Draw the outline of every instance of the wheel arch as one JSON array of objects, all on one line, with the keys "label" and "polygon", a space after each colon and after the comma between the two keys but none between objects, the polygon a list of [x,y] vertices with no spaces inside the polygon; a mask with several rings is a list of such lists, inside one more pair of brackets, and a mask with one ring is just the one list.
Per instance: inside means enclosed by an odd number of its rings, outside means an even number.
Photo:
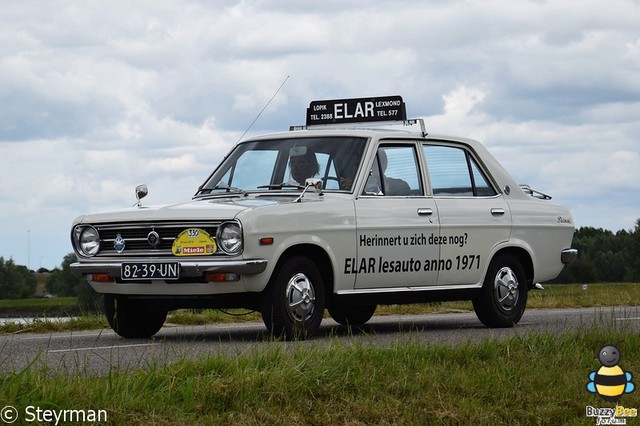
[{"label": "wheel arch", "polygon": [[534,274],[534,269],[532,257],[528,251],[521,247],[511,246],[502,248],[495,253],[492,257],[492,261],[498,256],[505,254],[510,254],[514,256],[521,264],[526,277],[526,281],[528,288],[532,288],[534,284],[533,282]]},{"label": "wheel arch", "polygon": [[288,247],[280,256],[274,268],[270,277],[269,282],[265,289],[272,285],[273,280],[277,276],[278,272],[284,263],[290,258],[294,256],[305,256],[314,262],[317,266],[322,277],[326,296],[330,298],[333,293],[334,271],[331,260],[327,252],[321,247],[317,245],[306,243],[302,243]]}]

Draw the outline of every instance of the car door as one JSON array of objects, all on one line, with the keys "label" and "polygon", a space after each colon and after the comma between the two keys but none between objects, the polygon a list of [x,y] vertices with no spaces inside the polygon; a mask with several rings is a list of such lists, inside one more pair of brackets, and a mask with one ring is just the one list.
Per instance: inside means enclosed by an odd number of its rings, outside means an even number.
[{"label": "car door", "polygon": [[356,201],[357,239],[357,258],[346,260],[345,269],[356,275],[355,288],[391,288],[433,285],[437,283],[437,271],[432,270],[432,266],[439,258],[438,247],[429,243],[438,236],[438,210],[432,197],[426,197],[420,171],[420,163],[417,149],[418,145],[414,143],[389,142],[380,145],[377,149],[375,157],[369,169],[369,176]]},{"label": "car door", "polygon": [[511,230],[511,215],[508,205],[501,194],[497,191],[486,171],[482,169],[481,164],[471,151],[465,147],[442,144],[425,143],[423,146],[431,188],[439,214],[440,230],[440,253],[438,285],[465,284],[479,283],[494,248],[500,243],[508,240]]}]

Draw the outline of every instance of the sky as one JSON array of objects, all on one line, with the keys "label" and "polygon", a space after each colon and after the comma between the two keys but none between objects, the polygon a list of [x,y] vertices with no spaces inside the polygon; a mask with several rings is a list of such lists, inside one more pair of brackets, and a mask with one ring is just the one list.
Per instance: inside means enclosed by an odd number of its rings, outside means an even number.
[{"label": "sky", "polygon": [[[477,1],[433,0],[324,1],[280,0],[228,1],[117,1],[99,2],[35,1],[5,2],[0,10],[0,256],[32,269],[60,267],[64,256],[72,251],[69,235],[73,218],[89,212],[131,206],[135,201],[134,187],[144,182],[150,188],[145,203],[151,205],[187,201],[239,138],[288,129],[289,125],[304,123],[306,108],[312,100],[394,95],[404,97],[408,116],[425,118],[428,132],[480,139],[517,181],[548,194],[571,209],[577,226],[633,231],[640,209],[640,2],[629,0],[579,0],[487,0]],[[254,124],[250,125],[284,82],[280,90]]]}]

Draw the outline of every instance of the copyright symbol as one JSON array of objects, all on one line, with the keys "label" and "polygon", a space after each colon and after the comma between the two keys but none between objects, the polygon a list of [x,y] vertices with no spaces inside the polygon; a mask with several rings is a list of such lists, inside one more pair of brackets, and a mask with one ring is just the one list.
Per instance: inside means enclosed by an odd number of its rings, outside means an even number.
[{"label": "copyright symbol", "polygon": [[9,424],[14,423],[18,418],[18,411],[15,407],[11,406],[6,406],[0,410],[0,418],[4,423]]}]

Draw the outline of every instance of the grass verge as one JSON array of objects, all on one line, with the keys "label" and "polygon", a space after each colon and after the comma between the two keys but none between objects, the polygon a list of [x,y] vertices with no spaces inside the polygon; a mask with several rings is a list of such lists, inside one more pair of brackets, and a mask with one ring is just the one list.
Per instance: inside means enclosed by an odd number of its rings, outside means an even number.
[{"label": "grass verge", "polygon": [[90,314],[92,315],[83,315],[79,317],[74,317],[64,321],[56,321],[46,318],[34,318],[25,323],[17,322],[9,322],[4,324],[0,324],[0,334],[40,333],[45,333],[67,331],[76,331],[97,329],[110,327],[104,315]]},{"label": "grass verge", "polygon": [[77,298],[73,297],[54,297],[50,298],[38,298],[16,299],[0,299],[0,310],[11,309],[27,309],[36,308],[45,310],[47,309],[72,307],[77,305]]},{"label": "grass verge", "polygon": [[[585,418],[585,406],[606,407],[613,406],[585,390],[589,372],[599,369],[596,354],[603,343],[617,343],[623,355],[620,365],[626,370],[640,375],[640,335],[597,327],[566,335],[538,334],[512,338],[508,340],[445,346],[427,345],[410,340],[384,348],[366,344],[352,346],[336,341],[325,347],[315,347],[312,342],[290,345],[274,342],[261,349],[234,357],[220,355],[194,360],[184,359],[170,365],[152,365],[146,370],[124,371],[113,370],[105,377],[60,373],[30,367],[16,374],[0,376],[0,406],[11,405],[23,413],[27,406],[38,406],[43,409],[105,409],[110,424],[314,424],[321,425],[344,424],[511,424],[594,424],[596,420]],[[621,405],[639,408],[638,392],[622,396]]]}]

